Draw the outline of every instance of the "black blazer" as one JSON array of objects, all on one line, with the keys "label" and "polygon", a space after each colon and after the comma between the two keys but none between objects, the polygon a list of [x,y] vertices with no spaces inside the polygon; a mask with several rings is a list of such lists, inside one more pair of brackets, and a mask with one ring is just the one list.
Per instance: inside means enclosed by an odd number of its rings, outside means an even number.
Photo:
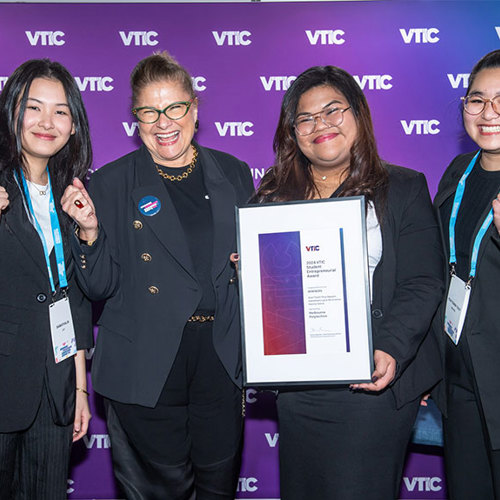
[{"label": "black blazer", "polygon": [[[491,224],[482,240],[478,257],[476,276],[473,282],[467,314],[462,335],[466,335],[482,406],[493,449],[500,449],[500,346],[499,295],[497,291],[500,281],[500,237],[495,226]],[[440,214],[439,209],[448,198],[454,195],[460,179],[476,152],[460,155],[453,160],[442,177],[434,202],[439,218]],[[443,358],[447,339],[444,330],[445,301],[444,300],[433,324],[433,331],[439,343]],[[443,382],[432,394],[445,416],[447,411],[445,384]],[[477,222],[473,238],[470,244],[472,249],[474,239],[487,213],[491,207],[490,203]],[[449,280],[448,265],[448,254],[445,266],[448,285]],[[500,183],[496,190],[500,190]]]},{"label": "black blazer", "polygon": [[[116,401],[154,407],[172,366],[187,319],[194,313],[201,297],[201,288],[197,281],[183,229],[164,182],[157,172],[147,148],[143,147],[99,169],[92,177],[89,188],[100,224],[99,237],[93,246],[81,245],[74,239],[74,254],[80,261],[78,277],[84,291],[93,300],[106,300],[99,323],[99,333],[92,367],[93,387],[101,394]],[[230,253],[236,251],[235,206],[246,202],[253,192],[253,182],[248,166],[229,154],[197,146],[212,209],[214,240],[212,277],[216,298],[215,320],[213,326],[214,347],[232,381],[241,384],[240,322],[235,271],[229,260]],[[149,194],[161,200],[161,209],[155,216],[145,216],[138,209],[139,201]]]},{"label": "black blazer", "polygon": [[[43,384],[45,379],[51,402],[52,415],[56,424],[69,425],[74,417],[75,391],[75,378],[74,359],[70,358],[58,364],[54,360],[49,322],[49,304],[51,300],[51,290],[42,245],[38,234],[28,218],[19,189],[15,185],[9,189],[10,205],[0,218],[0,432],[11,432],[25,429],[32,423],[40,402]],[[78,349],[91,348],[93,343],[90,305],[75,282],[73,261],[71,252],[66,250],[65,257],[70,301]],[[62,297],[58,285],[58,274],[53,251],[51,261],[57,293],[56,299]],[[70,248],[65,237],[63,242],[65,249]]]},{"label": "black blazer", "polygon": [[415,171],[388,164],[389,184],[386,203],[381,222],[383,249],[381,260],[375,270],[373,280],[372,314],[373,346],[392,355],[397,360],[397,372],[395,381],[391,385],[398,408],[420,396],[438,382],[442,376],[440,357],[434,337],[426,333],[443,294],[443,264],[441,243],[438,228],[424,175]]}]

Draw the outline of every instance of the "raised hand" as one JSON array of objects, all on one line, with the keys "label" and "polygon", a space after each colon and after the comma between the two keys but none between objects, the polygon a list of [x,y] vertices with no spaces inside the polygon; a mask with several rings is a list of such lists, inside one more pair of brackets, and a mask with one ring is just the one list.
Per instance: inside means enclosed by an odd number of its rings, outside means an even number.
[{"label": "raised hand", "polygon": [[83,184],[79,179],[75,178],[72,184],[67,187],[61,199],[62,208],[78,225],[80,229],[79,235],[82,240],[91,241],[97,239],[98,229],[98,220],[95,213],[95,208],[93,202]]}]

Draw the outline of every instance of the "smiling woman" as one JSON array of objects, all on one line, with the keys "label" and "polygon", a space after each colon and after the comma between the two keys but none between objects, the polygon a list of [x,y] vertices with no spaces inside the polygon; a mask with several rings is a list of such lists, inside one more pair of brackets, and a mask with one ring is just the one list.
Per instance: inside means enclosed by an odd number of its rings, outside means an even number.
[{"label": "smiling woman", "polygon": [[153,82],[138,93],[136,100],[136,106],[133,110],[139,121],[139,135],[156,163],[168,167],[177,167],[189,164],[193,156],[193,150],[191,144],[194,134],[197,117],[197,100],[175,82],[165,81],[161,82]]},{"label": "smiling woman", "polygon": [[284,500],[323,499],[350,500],[385,500],[398,497],[405,453],[418,407],[419,396],[439,381],[440,361],[434,338],[425,334],[441,297],[442,274],[439,235],[424,176],[414,171],[385,163],[378,156],[369,109],[364,95],[354,78],[340,68],[325,66],[310,68],[297,77],[284,96],[274,143],[276,162],[266,173],[254,199],[258,202],[275,202],[361,195],[365,197],[369,272],[372,297],[372,320],[374,369],[371,383],[326,388],[304,387],[280,391],[277,400],[280,431],[280,474],[281,496]]},{"label": "smiling woman", "polygon": [[[463,100],[463,121],[466,132],[479,147],[479,151],[460,155],[453,160],[442,177],[434,203],[441,223],[442,237],[445,242],[449,286],[448,297],[443,303],[433,324],[445,362],[445,378],[433,394],[446,417],[443,421],[445,459],[448,491],[452,500],[474,498],[489,499],[500,498],[500,389],[498,383],[500,375],[500,328],[498,318],[498,286],[500,276],[500,50],[495,50],[482,58],[472,70],[466,95]],[[466,315],[462,326],[454,317],[450,305],[453,301]]]},{"label": "smiling woman", "polygon": [[166,53],[152,55],[139,62],[131,76],[133,111],[138,120],[142,147],[93,173],[88,194],[78,182],[66,191],[62,206],[79,225],[79,242],[75,238],[74,254],[81,262],[78,272],[82,287],[91,299],[105,300],[93,365],[94,388],[106,398],[108,428],[111,440],[115,476],[128,499],[234,499],[238,477],[242,426],[242,406],[239,316],[235,270],[228,257],[236,250],[234,207],[247,201],[253,192],[253,182],[247,165],[228,154],[202,147],[193,140],[199,109],[189,73]]},{"label": "smiling woman", "polygon": [[60,81],[43,78],[35,78],[31,84],[24,113],[22,132],[21,137],[23,157],[29,166],[32,180],[41,184],[47,184],[47,159],[57,153],[68,141],[70,137],[75,131],[73,122],[63,86]]},{"label": "smiling woman", "polygon": [[[59,200],[64,189],[75,178],[84,179],[92,159],[87,118],[78,86],[66,69],[58,63],[45,60],[28,60],[10,76],[0,96],[0,378],[0,498],[18,499],[30,498],[65,499],[71,443],[86,434],[90,413],[87,399],[84,349],[93,346],[91,323],[90,304],[76,283],[72,256],[68,250],[71,221],[60,209]],[[72,325],[62,329],[61,324]]]}]

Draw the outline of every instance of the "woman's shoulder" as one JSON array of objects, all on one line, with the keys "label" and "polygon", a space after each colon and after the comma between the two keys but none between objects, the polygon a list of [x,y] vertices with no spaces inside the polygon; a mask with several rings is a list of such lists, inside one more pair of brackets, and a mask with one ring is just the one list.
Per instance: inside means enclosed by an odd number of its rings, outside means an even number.
[{"label": "woman's shoulder", "polygon": [[455,157],[450,163],[447,167],[443,174],[439,183],[438,190],[438,195],[442,192],[448,190],[452,186],[458,183],[460,178],[470,162],[474,157],[477,153],[477,151],[461,154]]},{"label": "woman's shoulder", "polygon": [[425,175],[419,171],[397,165],[387,163],[383,163],[388,173],[388,181],[389,191],[402,190],[403,192],[407,192],[412,189],[414,185],[419,185],[423,182],[426,184]]},{"label": "woman's shoulder", "polygon": [[126,172],[127,168],[133,168],[134,163],[139,151],[140,150],[135,150],[115,160],[104,165],[98,169],[92,174],[92,178],[107,179],[123,178],[124,173]]},{"label": "woman's shoulder", "polygon": [[205,147],[198,145],[202,152],[213,157],[222,167],[228,166],[229,168],[233,168],[236,166],[240,168],[248,168],[248,166],[245,162],[230,154],[229,153],[214,149]]},{"label": "woman's shoulder", "polygon": [[477,150],[472,152],[464,153],[457,156],[452,160],[446,169],[443,175],[443,178],[447,176],[452,175],[456,173],[457,175],[461,175],[465,170],[467,166],[477,153]]},{"label": "woman's shoulder", "polygon": [[390,180],[398,180],[405,181],[411,179],[416,178],[424,174],[416,170],[401,166],[385,162],[384,161],[384,165],[388,173]]},{"label": "woman's shoulder", "polygon": [[202,147],[197,145],[200,149],[202,161],[203,161],[203,157],[210,157],[219,167],[224,175],[233,185],[239,189],[242,189],[246,198],[250,197],[253,191],[253,180],[251,171],[248,165],[243,161],[228,153],[213,149]]}]

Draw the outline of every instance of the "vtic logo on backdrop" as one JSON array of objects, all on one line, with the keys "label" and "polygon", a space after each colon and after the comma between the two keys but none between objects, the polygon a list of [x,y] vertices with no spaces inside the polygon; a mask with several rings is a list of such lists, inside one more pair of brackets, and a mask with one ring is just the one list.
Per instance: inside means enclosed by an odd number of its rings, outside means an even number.
[{"label": "vtic logo on backdrop", "polygon": [[111,446],[110,439],[108,434],[93,434],[89,436],[87,435],[83,437],[83,441],[87,449],[97,448],[98,449],[109,449]]},{"label": "vtic logo on backdrop", "polygon": [[439,29],[435,28],[412,28],[406,29],[401,27],[399,30],[405,44],[416,43],[436,43],[440,40],[437,34],[439,33]]},{"label": "vtic logo on backdrop", "polygon": [[404,120],[401,120],[401,124],[406,135],[429,135],[427,134],[434,135],[439,134],[440,129],[436,128],[441,124],[438,120],[432,119],[434,120],[412,120],[408,121]]},{"label": "vtic logo on backdrop", "polygon": [[112,77],[108,76],[90,76],[80,77],[76,76],[75,79],[79,88],[80,92],[89,91],[103,91],[108,92],[113,90],[115,88],[110,84],[114,81]]},{"label": "vtic logo on backdrop", "polygon": [[246,389],[246,399],[245,397],[246,403],[251,404],[256,403],[258,400],[257,396],[258,392],[257,390],[250,388],[251,389]]},{"label": "vtic logo on backdrop", "polygon": [[462,87],[467,88],[468,86],[470,73],[461,73],[456,75],[452,74],[447,74],[447,76],[452,87],[452,88],[457,89],[461,84],[460,82],[462,82]]},{"label": "vtic logo on backdrop", "polygon": [[201,76],[194,76],[196,77],[192,77],[192,81],[194,90],[198,92],[206,90],[207,86],[203,84],[207,81],[205,77]]},{"label": "vtic logo on backdrop", "polygon": [[224,31],[220,32],[216,31],[212,31],[212,34],[218,46],[228,45],[231,46],[240,46],[238,45],[246,46],[251,44],[250,36],[252,35],[250,31],[246,30],[240,31]]},{"label": "vtic logo on backdrop", "polygon": [[319,45],[341,45],[345,43],[345,39],[342,37],[345,35],[345,31],[340,29],[331,29],[327,30],[304,30],[311,45],[317,45],[319,41]]},{"label": "vtic logo on backdrop", "polygon": [[124,46],[132,46],[132,42],[134,46],[156,46],[159,42],[154,39],[160,35],[155,31],[119,31],[119,34]]},{"label": "vtic logo on backdrop", "polygon": [[0,91],[3,90],[4,87],[8,79],[8,77],[6,76],[0,76]]},{"label": "vtic logo on backdrop", "polygon": [[406,488],[409,492],[418,491],[441,491],[442,487],[440,483],[442,483],[442,478],[438,477],[414,477],[410,478],[405,476],[403,479],[403,483]]},{"label": "vtic logo on backdrop", "polygon": [[275,90],[280,92],[281,90],[286,91],[290,86],[296,78],[296,76],[270,76],[268,77],[264,76],[260,76],[260,80],[266,92],[267,91]]},{"label": "vtic logo on backdrop", "polygon": [[352,75],[362,90],[389,90],[394,86],[388,82],[392,80],[392,75],[385,74],[387,75],[362,75],[364,76]]},{"label": "vtic logo on backdrop", "polygon": [[256,478],[252,477],[244,478],[240,477],[238,481],[237,492],[254,492],[258,490],[258,486],[255,485],[258,481]]},{"label": "vtic logo on backdrop", "polygon": [[220,136],[225,137],[229,131],[229,136],[234,137],[252,136],[255,132],[253,130],[249,130],[255,125],[251,122],[248,121],[244,122],[225,122],[223,123],[219,122],[215,122],[215,125]]},{"label": "vtic logo on backdrop", "polygon": [[275,448],[278,443],[279,439],[279,433],[273,433],[275,434],[267,433],[266,431],[265,436],[266,440],[270,448]]},{"label": "vtic logo on backdrop", "polygon": [[122,122],[122,125],[128,137],[132,137],[138,130],[138,122]]},{"label": "vtic logo on backdrop", "polygon": [[65,36],[65,33],[61,31],[25,31],[25,33],[31,46],[35,46],[39,45],[46,46],[61,46],[65,44],[65,40],[61,38]]}]

